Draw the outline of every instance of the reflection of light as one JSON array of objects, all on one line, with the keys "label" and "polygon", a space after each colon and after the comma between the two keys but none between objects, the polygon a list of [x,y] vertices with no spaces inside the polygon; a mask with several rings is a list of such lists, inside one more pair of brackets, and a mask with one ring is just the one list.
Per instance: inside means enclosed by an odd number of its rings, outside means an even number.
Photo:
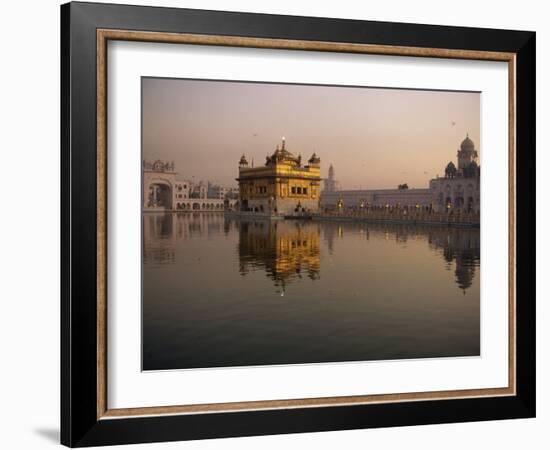
[{"label": "reflection of light", "polygon": [[[426,241],[430,248],[443,258],[445,271],[454,271],[454,280],[463,294],[473,286],[479,286],[478,276],[480,260],[479,229],[426,227],[371,224],[365,225],[287,221],[267,222],[224,219],[223,213],[194,213],[154,214],[148,213],[143,215],[143,262],[144,268],[177,263],[177,258],[189,258],[182,253],[183,246],[177,244],[179,240],[202,239],[208,240],[223,235],[225,240],[232,229],[239,235],[239,271],[242,276],[260,270],[271,279],[276,287],[273,293],[287,298],[286,288],[307,279],[320,280],[321,254],[321,232],[328,246],[328,257],[322,262],[331,267],[337,263],[331,258],[332,254],[348,256],[348,245],[333,249],[333,236],[343,237],[345,227],[349,232],[345,240],[357,239],[359,234],[369,240],[369,232],[373,235],[375,245],[383,240],[388,241],[390,236],[400,246],[409,239],[422,243]],[[384,245],[394,245],[389,242]]]},{"label": "reflection of light", "polygon": [[275,282],[275,286],[280,287],[276,291],[282,298],[286,293],[286,286],[293,280],[300,279],[306,276],[313,281],[319,279],[320,263],[320,234],[319,227],[309,224],[300,224],[296,222],[283,222],[266,225],[262,222],[255,222],[241,221],[239,225],[239,255],[241,266],[241,273],[250,270],[264,270],[269,278]]}]

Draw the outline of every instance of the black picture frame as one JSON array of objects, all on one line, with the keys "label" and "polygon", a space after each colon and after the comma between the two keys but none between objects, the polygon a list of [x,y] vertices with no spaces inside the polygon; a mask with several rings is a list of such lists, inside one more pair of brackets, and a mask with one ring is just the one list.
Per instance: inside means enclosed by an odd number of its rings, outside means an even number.
[{"label": "black picture frame", "polygon": [[[535,156],[535,50],[536,34],[532,32],[258,14],[75,2],[61,5],[61,362],[61,443],[72,447],[320,431],[535,417]],[[504,52],[516,54],[516,126],[515,130],[516,198],[516,395],[510,396],[403,402],[211,413],[149,416],[110,419],[98,418],[97,367],[98,356],[97,311],[97,217],[96,58],[98,29],[132,30],[297,40]]]}]

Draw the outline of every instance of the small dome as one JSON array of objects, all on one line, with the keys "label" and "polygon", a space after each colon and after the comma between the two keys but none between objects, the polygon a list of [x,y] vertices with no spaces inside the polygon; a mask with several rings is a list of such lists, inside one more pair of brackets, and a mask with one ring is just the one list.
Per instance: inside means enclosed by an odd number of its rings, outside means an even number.
[{"label": "small dome", "polygon": [[307,161],[311,164],[320,164],[320,158],[315,154],[317,153],[313,153],[313,154],[309,160]]},{"label": "small dome", "polygon": [[248,165],[248,163],[244,154],[243,154],[241,158],[240,157],[239,165]]},{"label": "small dome", "polygon": [[474,142],[470,139],[468,135],[467,135],[465,139],[462,142],[460,146],[462,151],[471,151],[475,150],[475,146]]}]

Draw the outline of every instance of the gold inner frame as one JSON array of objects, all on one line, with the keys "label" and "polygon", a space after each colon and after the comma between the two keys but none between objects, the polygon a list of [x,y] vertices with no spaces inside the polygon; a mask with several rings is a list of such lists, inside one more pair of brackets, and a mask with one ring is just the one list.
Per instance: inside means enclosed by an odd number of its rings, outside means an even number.
[{"label": "gold inner frame", "polygon": [[[166,33],[109,29],[97,29],[97,234],[97,419],[112,419],[121,417],[229,412],[236,411],[335,406],[411,401],[457,399],[462,398],[507,396],[516,395],[516,302],[515,293],[516,279],[515,256],[516,249],[515,218],[516,193],[515,188],[515,132],[516,124],[515,101],[515,73],[516,53],[511,53],[452,49],[394,46],[365,44],[242,37],[232,36]],[[509,147],[509,231],[508,235],[509,255],[509,340],[508,344],[509,352],[508,387],[476,389],[366,395],[239,402],[109,409],[107,402],[107,296],[106,288],[107,278],[107,184],[107,44],[108,40],[114,40],[259,48],[352,53],[374,54],[416,57],[428,57],[499,61],[508,63],[509,83]]]}]

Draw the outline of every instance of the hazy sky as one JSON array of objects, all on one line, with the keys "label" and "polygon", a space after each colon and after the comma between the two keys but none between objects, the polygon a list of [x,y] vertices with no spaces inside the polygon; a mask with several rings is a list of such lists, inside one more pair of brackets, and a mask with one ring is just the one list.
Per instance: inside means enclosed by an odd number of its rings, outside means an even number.
[{"label": "hazy sky", "polygon": [[322,176],[326,177],[330,163],[334,165],[336,176],[343,189],[374,188],[394,188],[401,183],[408,183],[409,187],[427,187],[428,180],[438,174],[443,175],[445,165],[451,160],[456,163],[456,152],[467,132],[478,150],[480,131],[480,94],[474,93],[294,85],[143,78],[143,158],[148,159],[174,160],[180,179],[208,180],[228,185],[236,185],[235,179],[238,174],[238,161],[243,153],[257,166],[264,164],[266,155],[271,154],[284,135],[288,150],[306,160],[315,152],[320,156]]}]

